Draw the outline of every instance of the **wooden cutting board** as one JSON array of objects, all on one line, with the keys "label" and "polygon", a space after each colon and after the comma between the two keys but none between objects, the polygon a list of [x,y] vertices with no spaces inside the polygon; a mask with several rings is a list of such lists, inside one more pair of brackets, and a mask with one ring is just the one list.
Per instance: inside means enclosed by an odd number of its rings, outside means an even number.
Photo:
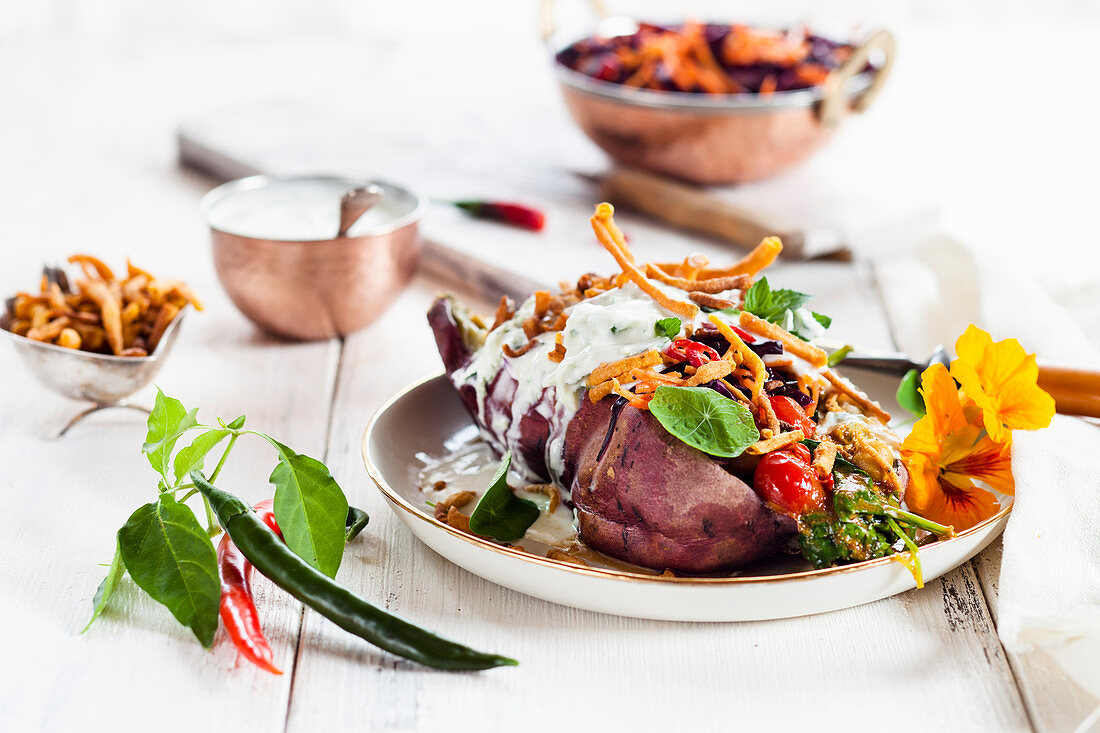
[{"label": "wooden cutting board", "polygon": [[[533,204],[547,211],[547,228],[537,235],[471,219],[444,203],[433,204],[422,227],[429,246],[424,268],[487,281],[493,291],[522,292],[531,282],[548,283],[583,272],[608,270],[606,254],[596,245],[587,221],[601,193],[589,178],[609,171],[608,159],[572,124],[546,68],[530,68],[543,60],[523,59],[503,70],[492,89],[474,90],[455,81],[456,74],[425,70],[423,87],[407,88],[407,68],[399,81],[383,73],[364,81],[364,87],[342,95],[260,103],[203,115],[182,124],[179,131],[180,162],[227,179],[251,173],[333,173],[389,179],[437,199],[513,199]],[[937,210],[928,196],[908,185],[904,173],[891,167],[881,145],[868,143],[875,119],[853,117],[829,147],[802,167],[770,180],[736,187],[707,189],[715,198],[801,235],[811,255],[847,249],[860,258],[875,258],[907,245],[936,224]],[[732,244],[688,234],[643,216],[631,216],[620,207],[620,222],[641,258],[671,259],[700,251],[719,262],[740,256]]]}]

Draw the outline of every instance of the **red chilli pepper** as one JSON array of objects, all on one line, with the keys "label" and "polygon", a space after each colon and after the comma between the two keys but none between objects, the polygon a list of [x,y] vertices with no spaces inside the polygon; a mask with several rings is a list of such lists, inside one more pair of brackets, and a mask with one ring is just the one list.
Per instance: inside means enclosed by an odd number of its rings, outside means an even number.
[{"label": "red chilli pepper", "polygon": [[693,366],[698,367],[708,362],[717,360],[721,357],[713,348],[686,338],[676,338],[666,349],[666,354],[671,357],[680,361],[687,361]]},{"label": "red chilli pepper", "polygon": [[489,201],[472,200],[454,202],[454,205],[466,211],[476,218],[497,221],[533,231],[541,231],[545,224],[545,215],[537,209],[514,203]]},{"label": "red chilli pepper", "polygon": [[[224,534],[219,544],[217,553],[221,579],[222,591],[219,614],[234,644],[243,656],[261,668],[275,674],[283,674],[273,663],[273,653],[262,631],[252,594],[250,580],[253,567],[230,539],[228,534]],[[255,505],[254,509],[259,518],[277,534],[282,537],[274,517],[272,500],[266,500]]]}]

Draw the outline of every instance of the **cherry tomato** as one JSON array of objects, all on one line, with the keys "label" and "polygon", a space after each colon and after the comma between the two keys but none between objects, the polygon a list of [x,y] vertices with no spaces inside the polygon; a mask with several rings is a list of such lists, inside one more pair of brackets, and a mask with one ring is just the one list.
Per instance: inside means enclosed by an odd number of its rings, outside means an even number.
[{"label": "cherry tomato", "polygon": [[778,506],[781,510],[799,516],[805,513],[824,508],[826,497],[825,489],[809,462],[809,452],[804,446],[798,445],[805,451],[791,450],[776,451],[765,455],[756,467],[754,475],[754,489],[764,500]]},{"label": "cherry tomato", "polygon": [[768,395],[773,410],[779,420],[802,430],[804,437],[809,438],[813,436],[817,426],[805,413],[801,406],[791,397],[776,395]]}]

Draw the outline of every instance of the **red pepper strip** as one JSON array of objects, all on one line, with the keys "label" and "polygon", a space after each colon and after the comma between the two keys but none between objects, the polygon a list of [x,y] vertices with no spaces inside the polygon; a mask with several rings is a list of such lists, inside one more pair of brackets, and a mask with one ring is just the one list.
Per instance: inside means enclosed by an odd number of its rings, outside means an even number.
[{"label": "red pepper strip", "polygon": [[712,347],[684,338],[676,338],[666,349],[666,354],[671,357],[680,361],[688,361],[692,366],[699,367],[708,362],[717,360],[721,357]]},{"label": "red pepper strip", "polygon": [[[281,671],[273,663],[273,653],[262,631],[250,584],[250,578],[253,567],[229,538],[229,534],[224,534],[219,544],[217,553],[221,578],[222,593],[219,612],[226,629],[238,650],[243,656],[264,670],[281,675]],[[258,503],[254,508],[259,518],[281,537],[281,533],[274,519],[272,499]]]},{"label": "red pepper strip", "polygon": [[514,203],[472,200],[454,202],[454,205],[466,211],[476,218],[498,221],[534,231],[541,231],[545,224],[545,215],[540,211],[530,207]]},{"label": "red pepper strip", "polygon": [[729,326],[746,344],[753,343],[758,339],[740,328],[736,326]]},{"label": "red pepper strip", "polygon": [[780,395],[769,395],[769,400],[776,417],[783,422],[801,430],[806,438],[813,438],[817,425],[810,417],[806,415],[801,406],[792,398]]}]

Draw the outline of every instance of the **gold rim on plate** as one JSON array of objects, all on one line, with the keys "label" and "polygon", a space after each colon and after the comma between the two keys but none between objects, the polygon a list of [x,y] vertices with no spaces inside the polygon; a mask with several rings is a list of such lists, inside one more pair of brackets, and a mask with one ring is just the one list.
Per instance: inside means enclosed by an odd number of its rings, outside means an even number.
[{"label": "gold rim on plate", "polygon": [[[493,542],[458,530],[415,507],[388,485],[381,472],[370,459],[368,446],[379,419],[405,396],[438,379],[446,379],[444,374],[438,373],[419,380],[402,389],[377,410],[367,425],[362,442],[362,455],[367,473],[391,505],[470,544],[527,562],[542,565],[577,574],[613,578],[627,581],[698,585],[716,585],[762,583],[792,580],[803,580],[863,570],[895,561],[893,556],[885,557],[842,566],[774,575],[719,577],[684,577],[646,574],[610,569],[581,566],[543,557],[512,548],[501,546]],[[921,552],[934,548],[942,548],[974,534],[1008,515],[1012,507],[1011,502],[991,517],[949,539],[937,541],[920,547]]]}]

